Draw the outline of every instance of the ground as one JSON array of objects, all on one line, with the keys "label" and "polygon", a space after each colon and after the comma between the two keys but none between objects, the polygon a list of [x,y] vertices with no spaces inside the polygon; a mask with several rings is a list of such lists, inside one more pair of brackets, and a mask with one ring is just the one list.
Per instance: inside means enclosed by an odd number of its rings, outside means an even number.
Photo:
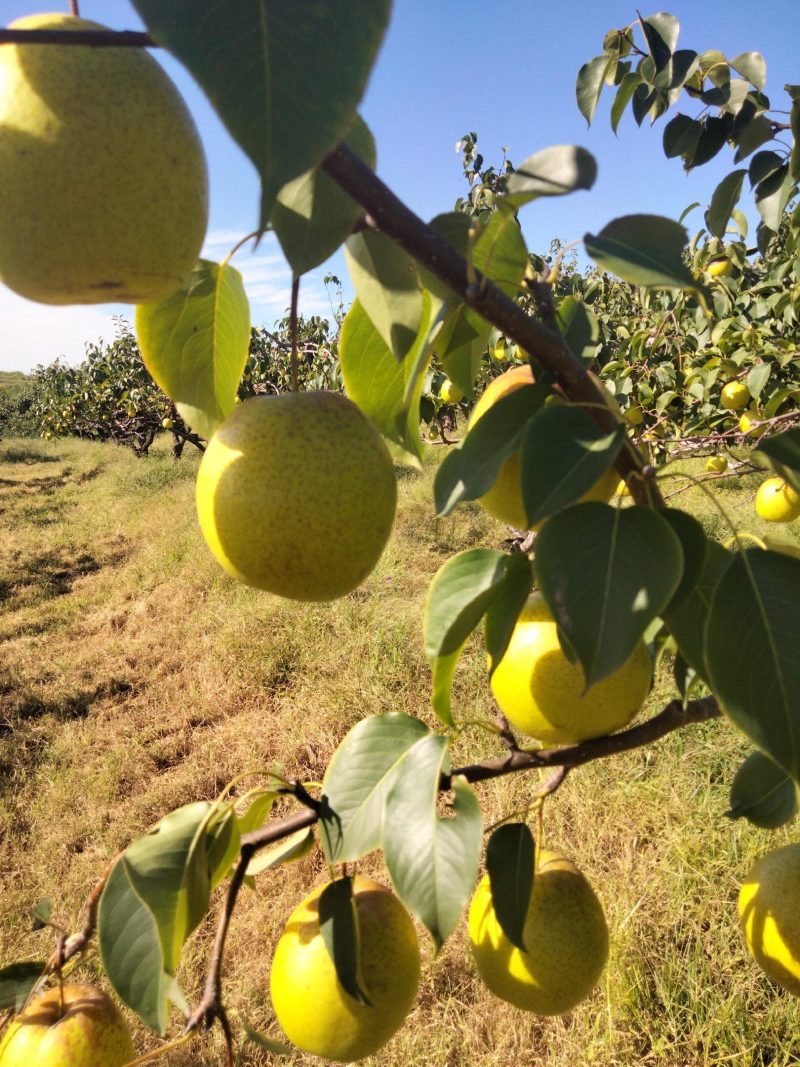
[{"label": "ground", "polygon": [[[330,605],[297,605],[239,586],[220,571],[203,544],[193,513],[194,454],[173,464],[164,447],[144,460],[108,443],[0,441],[0,887],[0,961],[43,957],[50,949],[48,932],[31,933],[27,909],[44,896],[53,897],[55,918],[74,929],[82,919],[82,902],[110,858],[168,810],[188,801],[212,797],[232,778],[251,768],[273,768],[308,781],[320,780],[331,753],[348,728],[365,715],[393,710],[416,714],[429,722],[429,673],[422,649],[421,610],[428,581],[450,554],[475,545],[498,547],[508,532],[471,504],[444,521],[432,517],[431,473],[443,447],[431,447],[424,473],[401,472],[399,518],[387,552],[371,578],[355,593]],[[735,918],[738,887],[755,856],[792,839],[793,827],[770,834],[725,818],[730,780],[748,744],[724,719],[674,735],[658,745],[575,770],[547,808],[546,846],[571,856],[591,880],[608,913],[613,951],[600,988],[565,1019],[539,1020],[494,1000],[473,977],[462,923],[435,961],[424,934],[424,972],[420,996],[408,1023],[375,1062],[384,1065],[632,1065],[780,1065],[795,1062],[800,1051],[800,1003],[771,984],[747,958]],[[267,975],[273,946],[285,915],[326,874],[319,852],[260,878],[257,892],[242,895],[228,946],[227,1000],[234,1017],[279,1038],[268,1002]],[[475,641],[457,678],[455,708],[463,719],[494,715],[484,671],[484,654]],[[540,779],[520,776],[479,786],[487,824],[522,804]],[[751,509],[758,478],[750,475],[739,489],[721,480],[720,500],[744,527],[763,532]],[[180,980],[190,999],[195,999],[212,930],[207,923],[189,944]],[[214,1034],[173,1053],[165,1062],[180,1067],[223,1063],[219,1038]],[[692,506],[716,537],[728,536],[721,516],[694,490],[670,501]],[[458,761],[495,752],[485,735],[470,733],[457,743]],[[672,693],[665,670],[647,707],[659,708]],[[98,974],[96,956],[80,965],[84,978]],[[240,1062],[255,1065],[269,1060],[253,1048]],[[137,1029],[137,1048],[153,1047],[152,1037]],[[361,866],[381,878],[379,856]]]}]

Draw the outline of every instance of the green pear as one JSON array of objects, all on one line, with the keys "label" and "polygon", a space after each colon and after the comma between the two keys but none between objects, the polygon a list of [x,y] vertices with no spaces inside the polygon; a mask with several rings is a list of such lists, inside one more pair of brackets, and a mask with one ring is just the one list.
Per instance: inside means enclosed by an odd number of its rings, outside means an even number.
[{"label": "green pear", "polygon": [[[207,178],[204,154],[194,123],[181,97],[161,67],[144,49],[56,45],[6,44],[0,52],[0,281],[25,298],[49,304],[157,301],[176,291],[197,260],[207,225]],[[60,13],[24,17],[11,24],[13,29],[104,30],[99,24]]]},{"label": "green pear", "polygon": [[325,601],[346,595],[358,586],[375,567],[390,534],[396,506],[397,488],[392,459],[378,431],[353,402],[338,393],[321,391],[253,397],[234,409],[209,441],[197,473],[196,498],[200,526],[208,546],[225,571],[243,583],[294,600]]}]

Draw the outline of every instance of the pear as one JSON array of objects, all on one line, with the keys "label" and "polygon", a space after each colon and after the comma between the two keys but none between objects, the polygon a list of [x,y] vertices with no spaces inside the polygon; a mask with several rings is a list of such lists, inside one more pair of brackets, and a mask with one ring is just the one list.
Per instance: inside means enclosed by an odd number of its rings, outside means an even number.
[{"label": "pear", "polygon": [[[47,304],[157,301],[177,290],[199,255],[208,221],[206,160],[195,125],[180,95],[161,67],[144,49],[58,45],[6,44],[0,52],[0,281],[22,296]],[[98,23],[62,14],[45,14],[21,18],[10,25],[13,29],[104,30]]]}]

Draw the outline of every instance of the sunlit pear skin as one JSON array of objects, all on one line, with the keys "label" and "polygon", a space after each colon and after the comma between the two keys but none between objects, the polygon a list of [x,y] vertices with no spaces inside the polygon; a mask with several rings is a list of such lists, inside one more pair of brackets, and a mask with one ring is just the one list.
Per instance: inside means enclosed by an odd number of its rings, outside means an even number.
[{"label": "sunlit pear skin", "polygon": [[397,493],[393,462],[379,433],[356,405],[338,393],[320,391],[253,397],[235,408],[209,442],[197,473],[196,500],[201,530],[214,556],[229,574],[248,585],[299,601],[325,601],[346,595],[363,582],[377,564],[392,529]]},{"label": "sunlit pear skin", "polygon": [[737,411],[741,410],[747,406],[751,399],[749,390],[745,384],[741,382],[736,381],[729,382],[722,388],[720,396],[720,402],[722,407],[728,410]]},{"label": "sunlit pear skin", "polygon": [[706,471],[714,473],[723,473],[727,470],[728,464],[728,459],[724,456],[713,456],[706,460],[705,467]]},{"label": "sunlit pear skin", "polygon": [[[205,157],[194,122],[177,90],[155,59],[142,48],[7,44],[0,48],[0,281],[20,295],[47,304],[158,301],[176,291],[197,260],[206,231],[208,207]],[[99,23],[55,13],[24,17],[10,24],[15,29],[104,30]]]},{"label": "sunlit pear skin", "polygon": [[755,509],[759,517],[766,521],[780,523],[791,522],[800,516],[800,495],[789,484],[779,477],[773,477],[762,483],[757,492],[755,500]]},{"label": "sunlit pear skin", "polygon": [[445,379],[440,389],[440,398],[447,404],[457,404],[463,399],[464,395],[463,391],[454,383],[449,379]]},{"label": "sunlit pear skin", "polygon": [[[493,486],[477,502],[492,517],[517,529],[538,529],[541,524],[529,526],[522,497],[520,453],[514,453],[503,463]],[[476,403],[471,414],[468,431],[492,405],[505,396],[526,385],[534,384],[534,374],[528,363],[512,368],[497,377],[489,384]],[[609,469],[592,489],[580,498],[580,502],[593,501],[608,502],[615,493],[620,478],[614,469]]]},{"label": "sunlit pear skin", "polygon": [[740,890],[738,906],[740,921],[749,952],[765,973],[776,982],[795,996],[800,996],[800,844],[789,844],[768,853],[754,864]]},{"label": "sunlit pear skin", "polygon": [[744,412],[740,417],[738,425],[741,433],[747,436],[757,438],[765,434],[769,428],[768,424],[760,425],[756,424],[761,421],[761,415],[756,411]]},{"label": "sunlit pear skin", "polygon": [[341,987],[320,931],[318,907],[324,884],[313,891],[291,914],[275,949],[270,978],[270,992],[277,1019],[289,1039],[301,1050],[339,1062],[353,1062],[379,1050],[398,1030],[409,1013],[417,993],[420,971],[419,945],[413,923],[399,899],[381,884],[357,875],[352,884],[359,926],[361,987],[372,1006],[360,1004]]},{"label": "sunlit pear skin", "polygon": [[542,852],[539,857],[523,934],[527,952],[515,947],[502,931],[494,910],[488,874],[481,880],[472,900],[469,913],[469,935],[473,959],[482,981],[494,995],[522,1009],[546,1016],[558,1015],[569,1011],[586,998],[597,983],[607,960],[609,947],[608,927],[602,907],[589,882],[571,861],[549,852]]},{"label": "sunlit pear skin", "polygon": [[627,662],[611,675],[596,683],[586,693],[583,670],[578,662],[571,663],[560,647],[556,624],[543,598],[535,593],[530,597],[517,622],[506,652],[491,677],[491,689],[501,710],[516,729],[546,744],[570,744],[611,733],[627,725],[642,705],[650,689],[651,664],[645,643],[640,642]]},{"label": "sunlit pear skin", "polygon": [[723,277],[730,276],[733,269],[733,265],[730,259],[726,258],[722,258],[711,261],[706,268],[709,274],[713,277]]},{"label": "sunlit pear skin", "polygon": [[12,1020],[0,1043],[0,1067],[121,1067],[133,1059],[135,1055],[129,1030],[114,1002],[103,991],[93,986],[70,983],[63,986],[63,1011],[58,988],[53,988],[31,1002],[23,1012]]}]

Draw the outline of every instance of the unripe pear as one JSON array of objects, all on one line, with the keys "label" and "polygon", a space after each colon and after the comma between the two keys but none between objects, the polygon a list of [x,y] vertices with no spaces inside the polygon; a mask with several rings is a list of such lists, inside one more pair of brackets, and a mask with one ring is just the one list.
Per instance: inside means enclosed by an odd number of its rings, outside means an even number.
[{"label": "unripe pear", "polygon": [[[0,281],[26,298],[49,304],[158,301],[176,291],[195,263],[203,241],[207,222],[207,181],[204,155],[194,123],[177,90],[157,61],[142,48],[25,44],[5,44],[0,51]],[[44,14],[24,17],[11,24],[13,30],[105,30],[100,24],[62,14]]]}]

